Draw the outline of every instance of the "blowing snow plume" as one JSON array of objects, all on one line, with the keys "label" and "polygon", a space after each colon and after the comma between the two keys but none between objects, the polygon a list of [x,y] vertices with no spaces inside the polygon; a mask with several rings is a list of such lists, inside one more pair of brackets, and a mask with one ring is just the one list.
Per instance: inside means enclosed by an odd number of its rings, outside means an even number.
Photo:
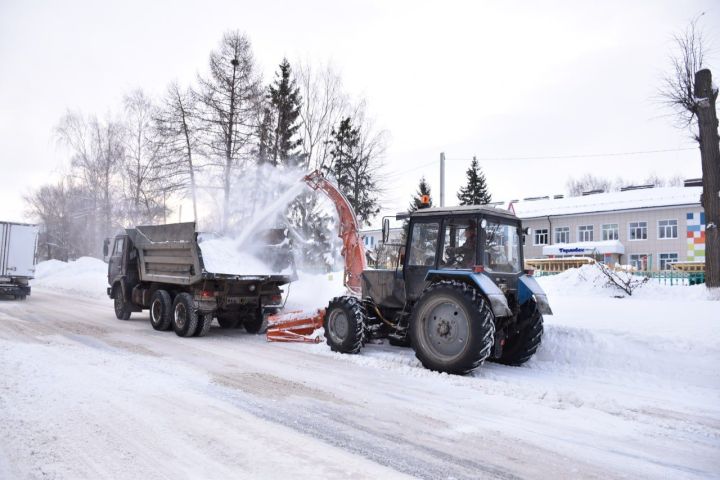
[{"label": "blowing snow plume", "polygon": [[308,173],[299,169],[281,169],[266,165],[245,169],[233,184],[234,200],[226,232],[222,235],[214,233],[202,233],[198,238],[207,270],[215,273],[238,274],[254,274],[291,273],[295,266],[312,271],[329,271],[334,266],[338,251],[336,225],[336,215],[331,205],[308,188],[302,178]]}]

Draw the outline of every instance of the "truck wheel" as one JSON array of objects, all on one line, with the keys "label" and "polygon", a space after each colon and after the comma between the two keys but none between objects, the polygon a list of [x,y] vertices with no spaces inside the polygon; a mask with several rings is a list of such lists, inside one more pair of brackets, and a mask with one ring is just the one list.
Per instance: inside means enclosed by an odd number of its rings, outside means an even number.
[{"label": "truck wheel", "polygon": [[198,314],[194,307],[193,297],[188,293],[184,293],[176,295],[173,305],[173,329],[178,336],[185,337],[189,337],[193,336],[197,328],[198,322]]},{"label": "truck wheel", "polygon": [[131,307],[129,303],[125,301],[122,291],[121,287],[115,287],[114,296],[114,308],[117,319],[124,320],[129,320],[131,313]]},{"label": "truck wheel", "polygon": [[343,353],[355,354],[359,352],[364,343],[365,315],[361,302],[354,297],[345,296],[341,297],[337,297],[330,301],[325,313],[323,323],[326,340],[332,351]]},{"label": "truck wheel", "polygon": [[267,323],[264,316],[261,308],[251,310],[242,316],[242,323],[247,333],[255,334],[260,333],[267,329]]},{"label": "truck wheel", "polygon": [[541,339],[543,334],[543,318],[533,300],[524,305],[518,316],[518,328],[510,332],[503,348],[501,358],[492,360],[496,362],[513,366],[518,366],[526,362],[535,354],[541,343]]},{"label": "truck wheel", "polygon": [[237,328],[239,321],[239,316],[240,315],[226,312],[225,313],[221,313],[217,315],[219,326],[223,329],[228,329]]},{"label": "truck wheel", "polygon": [[198,324],[194,336],[201,337],[205,336],[208,332],[212,323],[213,317],[213,313],[205,313],[207,314],[199,315],[198,320]]},{"label": "truck wheel", "polygon": [[494,316],[488,303],[476,289],[462,282],[450,281],[441,281],[427,287],[413,309],[411,316],[409,336],[417,357],[425,367],[432,370],[454,374],[465,374],[476,368],[490,355],[494,339]]},{"label": "truck wheel", "polygon": [[150,319],[152,327],[156,330],[161,331],[165,331],[169,330],[172,324],[173,316],[173,303],[170,294],[164,290],[157,290],[153,295],[151,299],[150,310]]}]

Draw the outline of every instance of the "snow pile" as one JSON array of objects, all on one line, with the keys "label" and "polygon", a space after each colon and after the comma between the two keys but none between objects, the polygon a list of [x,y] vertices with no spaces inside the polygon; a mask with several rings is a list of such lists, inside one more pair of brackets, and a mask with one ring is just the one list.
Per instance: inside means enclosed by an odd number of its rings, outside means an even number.
[{"label": "snow pile", "polygon": [[206,234],[200,234],[198,237],[198,242],[202,255],[205,268],[208,272],[219,274],[242,275],[269,275],[283,272],[275,272],[272,268],[250,253],[248,253],[240,240],[230,238],[210,236]]},{"label": "snow pile", "polygon": [[[537,277],[538,281],[549,297],[557,295],[564,296],[599,296],[603,297],[626,296],[626,294],[616,287],[608,285],[608,279],[596,265],[585,265],[581,267],[570,269],[556,275]],[[704,285],[686,286],[660,284],[650,279],[649,281],[635,290],[630,298],[644,298],[688,300],[709,300],[707,289]]]},{"label": "snow pile", "polygon": [[31,282],[32,288],[43,288],[96,298],[106,297],[108,265],[101,260],[90,257],[82,257],[74,261],[64,262],[57,260],[50,260],[37,263],[35,277]]}]

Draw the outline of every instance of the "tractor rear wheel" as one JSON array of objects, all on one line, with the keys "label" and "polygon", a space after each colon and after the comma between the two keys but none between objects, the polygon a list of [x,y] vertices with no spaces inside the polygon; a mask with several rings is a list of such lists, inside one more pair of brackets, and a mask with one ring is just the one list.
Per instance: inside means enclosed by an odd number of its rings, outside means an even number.
[{"label": "tractor rear wheel", "polygon": [[410,340],[417,357],[425,367],[432,370],[454,374],[465,374],[476,368],[490,355],[494,340],[494,315],[486,299],[473,287],[465,283],[454,281],[441,281],[431,285],[426,289],[413,309],[410,322]]},{"label": "tractor rear wheel", "polygon": [[510,333],[503,348],[501,357],[492,360],[496,362],[513,366],[518,366],[526,362],[535,354],[541,343],[541,339],[543,334],[543,318],[539,311],[537,306],[533,300],[524,305],[518,316],[518,321],[514,329]]},{"label": "tractor rear wheel", "polygon": [[325,313],[323,323],[326,340],[332,351],[343,353],[355,354],[359,352],[364,343],[365,317],[365,313],[362,305],[358,298],[347,296],[333,298],[330,302]]}]

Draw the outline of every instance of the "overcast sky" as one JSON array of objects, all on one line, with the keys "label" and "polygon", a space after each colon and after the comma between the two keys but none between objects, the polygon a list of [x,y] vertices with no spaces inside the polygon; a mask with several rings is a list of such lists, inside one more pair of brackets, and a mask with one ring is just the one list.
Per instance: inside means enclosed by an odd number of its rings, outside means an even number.
[{"label": "overcast sky", "polygon": [[[716,53],[719,39],[720,1],[473,2],[226,1],[79,1],[45,2],[0,0],[0,220],[24,220],[23,196],[45,182],[53,181],[68,162],[68,152],[55,144],[53,129],[67,108],[101,115],[119,111],[123,94],[138,86],[160,95],[172,79],[189,84],[206,68],[209,53],[228,29],[246,32],[266,82],[284,56],[333,63],[341,73],[348,94],[365,98],[376,125],[389,131],[383,214],[404,209],[423,174],[430,180],[436,202],[439,198],[439,154],[447,153],[446,204],[457,204],[456,193],[473,154],[480,159],[495,201],[564,192],[567,178],[591,172],[602,176],[641,180],[650,173],[700,177],[700,159],[688,132],[676,129],[655,96],[667,68],[672,34],[684,28],[692,17],[704,11],[702,25]],[[595,157],[591,155],[656,150],[681,150],[653,154]],[[715,54],[709,66],[720,76]]]}]

